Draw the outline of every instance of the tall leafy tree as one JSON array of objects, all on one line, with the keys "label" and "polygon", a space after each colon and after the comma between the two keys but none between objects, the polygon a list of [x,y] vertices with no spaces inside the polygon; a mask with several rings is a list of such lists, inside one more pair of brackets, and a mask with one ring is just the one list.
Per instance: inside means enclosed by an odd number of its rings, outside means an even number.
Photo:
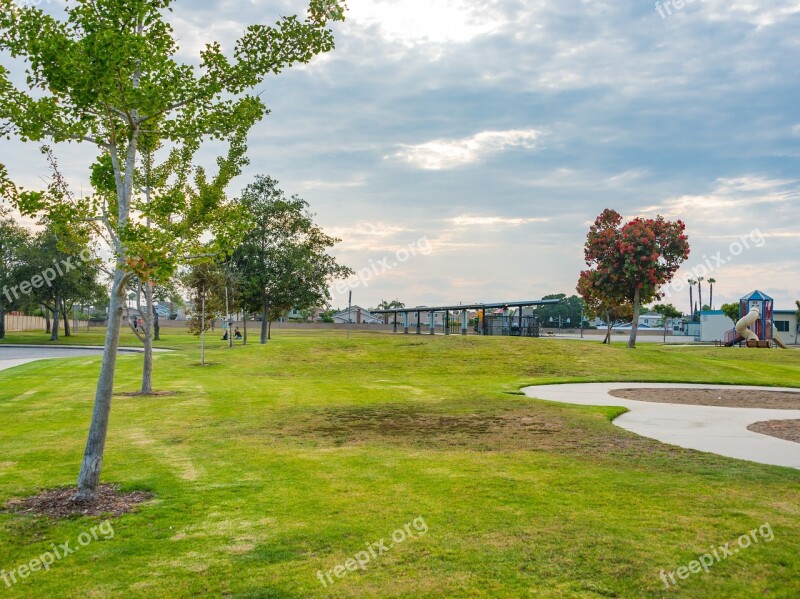
[{"label": "tall leafy tree", "polygon": [[666,343],[666,336],[668,325],[670,321],[681,317],[682,313],[672,304],[657,304],[653,306],[652,310],[663,317],[663,321],[662,323],[664,334],[664,340]]},{"label": "tall leafy tree", "polygon": [[0,206],[0,339],[4,339],[6,334],[5,327],[5,315],[8,309],[19,303],[14,294],[12,289],[17,283],[15,273],[20,266],[21,258],[21,252],[29,240],[29,232],[24,228],[18,225],[6,207]]},{"label": "tall leafy tree", "polygon": [[563,326],[580,326],[580,319],[584,312],[584,300],[576,295],[568,296],[563,293],[545,295],[541,299],[556,299],[561,300],[560,303],[552,305],[543,305],[536,308],[535,313],[541,323],[545,326],[550,326],[550,318],[556,327],[560,319]]},{"label": "tall leafy tree", "polygon": [[269,322],[273,315],[291,307],[300,309],[324,305],[330,300],[329,285],[332,279],[349,277],[353,271],[339,264],[328,252],[339,240],[326,234],[314,221],[307,202],[297,196],[287,198],[274,180],[266,176],[260,176],[243,191],[240,202],[253,223],[242,244],[235,250],[233,257],[241,282],[244,308],[249,311],[262,313],[261,344],[266,343],[269,336]]},{"label": "tall leafy tree", "polygon": [[74,305],[91,303],[98,295],[106,291],[100,283],[100,272],[97,261],[93,257],[93,251],[85,238],[68,238],[50,225],[40,231],[20,252],[21,263],[14,274],[19,284],[26,283],[28,288],[22,300],[28,307],[42,305],[53,314],[53,322],[51,330],[51,340],[55,341],[59,339],[59,322],[63,327],[65,336],[70,336],[69,320]]},{"label": "tall leafy tree", "polygon": [[633,309],[631,332],[627,347],[635,348],[641,304],[663,297],[659,289],[671,280],[674,274],[689,255],[690,249],[683,221],[670,222],[659,216],[654,219],[636,218],[624,224],[621,216],[613,210],[606,209],[596,220],[590,229],[584,249],[586,264],[591,268],[582,272],[580,278],[586,288],[596,288],[599,297],[608,298],[618,305],[630,303]]},{"label": "tall leafy tree", "polygon": [[[150,135],[153,147],[160,143],[198,145],[206,138],[224,139],[245,133],[265,114],[266,108],[258,96],[248,92],[269,74],[277,74],[293,64],[302,63],[333,48],[333,37],[327,23],[344,17],[344,5],[337,0],[311,0],[305,20],[295,16],[282,17],[275,25],[251,25],[236,43],[229,57],[218,43],[209,43],[201,53],[199,68],[178,61],[178,42],[165,16],[173,2],[169,0],[78,0],[65,6],[65,18],[59,20],[34,7],[23,7],[15,0],[0,0],[0,49],[25,62],[27,89],[15,88],[6,69],[0,66],[0,132],[31,141],[50,139],[57,143],[72,141],[93,144],[110,161],[115,193],[111,201],[86,218],[99,218],[112,241],[115,262],[110,299],[110,319],[90,430],[78,481],[77,501],[94,500],[99,483],[109,419],[124,297],[129,281],[136,276],[149,281],[148,260],[132,251],[140,231],[133,228],[134,177],[142,138]],[[21,204],[40,203],[34,208],[58,213],[58,202],[41,205],[42,197],[20,194]]]},{"label": "tall leafy tree", "polygon": [[602,343],[610,345],[613,328],[617,324],[632,319],[633,310],[630,303],[604,294],[605,290],[594,284],[590,271],[583,271],[576,289],[584,300],[586,316],[590,318],[601,318],[606,324],[606,334]]},{"label": "tall leafy tree", "polygon": [[[740,306],[738,302],[728,303],[722,305],[721,308],[722,312],[729,318],[731,319],[734,324],[739,320],[740,316]],[[797,307],[800,309],[800,306]]]}]

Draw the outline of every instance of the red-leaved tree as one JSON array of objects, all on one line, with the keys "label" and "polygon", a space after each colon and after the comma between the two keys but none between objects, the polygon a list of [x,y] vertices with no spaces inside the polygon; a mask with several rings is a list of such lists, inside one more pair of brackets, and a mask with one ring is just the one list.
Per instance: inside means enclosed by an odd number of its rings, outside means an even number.
[{"label": "red-leaved tree", "polygon": [[611,306],[623,306],[628,303],[633,307],[631,333],[627,347],[635,348],[641,304],[662,298],[660,288],[670,281],[680,266],[689,257],[690,249],[684,223],[680,220],[671,222],[658,215],[655,219],[636,218],[623,225],[623,218],[615,210],[605,209],[590,228],[585,246],[585,259],[589,270],[581,272],[578,289],[587,304],[601,302]]}]

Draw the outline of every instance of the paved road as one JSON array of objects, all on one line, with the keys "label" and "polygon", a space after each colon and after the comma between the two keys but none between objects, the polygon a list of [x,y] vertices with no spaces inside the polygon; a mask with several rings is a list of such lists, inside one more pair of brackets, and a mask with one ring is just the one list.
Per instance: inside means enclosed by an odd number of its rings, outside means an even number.
[{"label": "paved road", "polygon": [[[27,363],[43,359],[62,358],[102,355],[104,348],[96,347],[62,347],[16,346],[0,345],[0,371]],[[123,351],[140,351],[142,350],[127,349]]]},{"label": "paved road", "polygon": [[[614,420],[614,424],[637,434],[681,447],[767,464],[800,468],[800,444],[749,431],[748,426],[759,421],[800,419],[800,410],[757,409],[644,402],[619,398],[609,395],[610,390],[630,388],[664,388],[729,389],[731,386],[642,383],[590,383],[536,386],[524,388],[523,392],[530,397],[571,404],[626,407],[629,411]],[[780,390],[797,392],[797,389],[736,386],[737,389],[753,389]]]}]

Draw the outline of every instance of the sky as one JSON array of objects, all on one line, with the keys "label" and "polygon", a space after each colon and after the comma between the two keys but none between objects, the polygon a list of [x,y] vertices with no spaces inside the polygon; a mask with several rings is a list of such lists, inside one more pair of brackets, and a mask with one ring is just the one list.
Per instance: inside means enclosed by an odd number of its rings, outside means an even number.
[{"label": "sky", "polygon": [[[306,198],[324,229],[342,239],[334,251],[341,262],[362,273],[348,286],[333,287],[333,306],[344,306],[349,288],[355,303],[366,307],[397,298],[409,306],[536,299],[550,293],[575,293],[588,226],[607,207],[628,218],[662,216],[685,221],[693,253],[676,278],[713,277],[715,307],[759,288],[776,299],[776,309],[792,309],[800,290],[800,0],[588,1],[584,0],[349,0],[347,21],[334,25],[336,50],[267,80],[259,89],[272,113],[253,129],[249,141],[251,164],[230,189],[234,196],[257,174],[272,175],[286,192]],[[304,12],[302,0],[177,0],[172,18],[184,61],[195,62],[204,43],[216,39],[228,50],[247,24],[274,22],[278,15]],[[37,148],[3,140],[0,157],[16,180],[33,184],[47,173]],[[94,153],[72,145],[58,150],[63,168],[78,191],[87,188],[86,158]],[[688,286],[670,285],[666,301],[689,311]],[[58,12],[62,2],[44,2],[46,10]],[[215,154],[213,145],[204,154],[209,162]]]}]

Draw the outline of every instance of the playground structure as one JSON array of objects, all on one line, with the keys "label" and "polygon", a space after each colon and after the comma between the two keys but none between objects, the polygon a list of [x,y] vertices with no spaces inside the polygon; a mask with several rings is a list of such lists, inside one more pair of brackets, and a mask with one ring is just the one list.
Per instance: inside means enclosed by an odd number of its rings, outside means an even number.
[{"label": "playground structure", "polygon": [[783,349],[789,349],[775,329],[773,320],[774,312],[774,300],[762,292],[757,290],[740,299],[739,306],[739,319],[734,328],[726,334],[726,346],[732,346],[738,343],[745,343],[747,347],[764,348],[770,348],[774,345]]}]

